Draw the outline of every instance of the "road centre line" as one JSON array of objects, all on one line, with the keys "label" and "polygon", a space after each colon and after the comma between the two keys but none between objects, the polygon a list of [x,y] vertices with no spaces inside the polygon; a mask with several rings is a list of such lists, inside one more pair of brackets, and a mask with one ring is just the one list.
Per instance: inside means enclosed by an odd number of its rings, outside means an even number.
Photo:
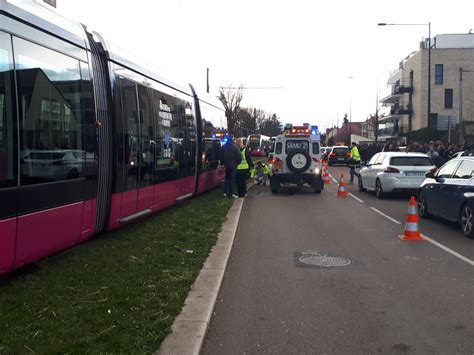
[{"label": "road centre line", "polygon": [[379,210],[373,207],[370,207],[372,210],[388,219],[397,224],[401,225],[401,222],[398,221],[391,217]]},{"label": "road centre line", "polygon": [[424,239],[436,246],[449,253],[463,261],[464,261],[472,266],[474,266],[474,261],[469,259],[466,257],[449,248],[442,244],[430,238],[423,234],[421,234]]},{"label": "road centre line", "polygon": [[350,196],[356,200],[361,203],[363,203],[365,202],[361,199],[357,197],[353,194],[352,193],[348,193]]}]

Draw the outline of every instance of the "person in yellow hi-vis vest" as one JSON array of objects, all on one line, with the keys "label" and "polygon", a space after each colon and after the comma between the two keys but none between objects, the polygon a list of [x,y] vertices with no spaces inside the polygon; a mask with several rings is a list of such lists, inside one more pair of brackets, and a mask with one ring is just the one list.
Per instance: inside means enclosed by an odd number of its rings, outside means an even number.
[{"label": "person in yellow hi-vis vest", "polygon": [[361,163],[361,159],[358,148],[356,142],[352,142],[352,146],[350,154],[350,158],[348,164],[350,171],[350,180],[347,184],[353,184],[354,176],[357,176],[359,180],[360,179],[360,175],[355,170],[356,167],[360,167]]},{"label": "person in yellow hi-vis vest", "polygon": [[251,171],[251,178],[259,185],[263,184],[265,187],[267,181],[270,170],[268,166],[260,161],[257,161],[254,167]]},{"label": "person in yellow hi-vis vest", "polygon": [[250,157],[250,152],[248,148],[244,144],[242,139],[237,139],[236,143],[241,152],[242,158],[236,169],[236,181],[238,192],[238,197],[245,197],[247,193],[247,189],[246,180],[250,168],[253,168],[253,164]]}]

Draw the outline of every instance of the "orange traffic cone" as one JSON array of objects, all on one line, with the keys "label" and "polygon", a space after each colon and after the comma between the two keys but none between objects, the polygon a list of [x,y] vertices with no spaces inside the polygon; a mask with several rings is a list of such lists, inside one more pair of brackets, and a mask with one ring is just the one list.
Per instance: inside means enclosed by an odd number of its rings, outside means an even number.
[{"label": "orange traffic cone", "polygon": [[404,233],[403,235],[399,235],[399,239],[406,241],[426,241],[421,236],[420,232],[418,228],[418,217],[416,204],[414,195],[410,200],[410,204],[409,204]]},{"label": "orange traffic cone", "polygon": [[328,169],[327,165],[323,163],[323,178],[324,184],[331,184],[330,175],[329,177]]},{"label": "orange traffic cone", "polygon": [[345,185],[344,176],[345,175],[341,174],[339,185],[337,193],[337,197],[347,197],[347,191],[345,189]]}]

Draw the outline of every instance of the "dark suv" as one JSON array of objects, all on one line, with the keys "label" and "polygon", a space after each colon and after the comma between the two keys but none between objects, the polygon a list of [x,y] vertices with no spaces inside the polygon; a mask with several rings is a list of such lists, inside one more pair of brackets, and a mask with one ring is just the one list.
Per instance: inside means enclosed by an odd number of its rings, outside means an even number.
[{"label": "dark suv", "polygon": [[451,221],[460,223],[464,234],[470,238],[474,238],[473,220],[474,208],[474,157],[465,155],[449,161],[436,171],[427,172],[426,178],[421,185],[418,195],[418,209],[419,215],[423,218],[428,218],[434,215]]},{"label": "dark suv", "polygon": [[347,165],[349,158],[350,154],[350,151],[349,147],[345,146],[334,146],[328,154],[327,157],[328,165],[330,166],[334,164],[338,164]]}]

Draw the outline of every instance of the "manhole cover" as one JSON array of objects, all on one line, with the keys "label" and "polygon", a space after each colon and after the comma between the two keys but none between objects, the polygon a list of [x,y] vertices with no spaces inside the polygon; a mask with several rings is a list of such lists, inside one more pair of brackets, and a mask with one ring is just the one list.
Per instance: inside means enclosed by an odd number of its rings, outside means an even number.
[{"label": "manhole cover", "polygon": [[299,254],[297,257],[297,261],[302,264],[310,266],[319,267],[338,267],[347,266],[351,264],[351,260],[349,258],[321,253],[313,252],[304,252]]}]

